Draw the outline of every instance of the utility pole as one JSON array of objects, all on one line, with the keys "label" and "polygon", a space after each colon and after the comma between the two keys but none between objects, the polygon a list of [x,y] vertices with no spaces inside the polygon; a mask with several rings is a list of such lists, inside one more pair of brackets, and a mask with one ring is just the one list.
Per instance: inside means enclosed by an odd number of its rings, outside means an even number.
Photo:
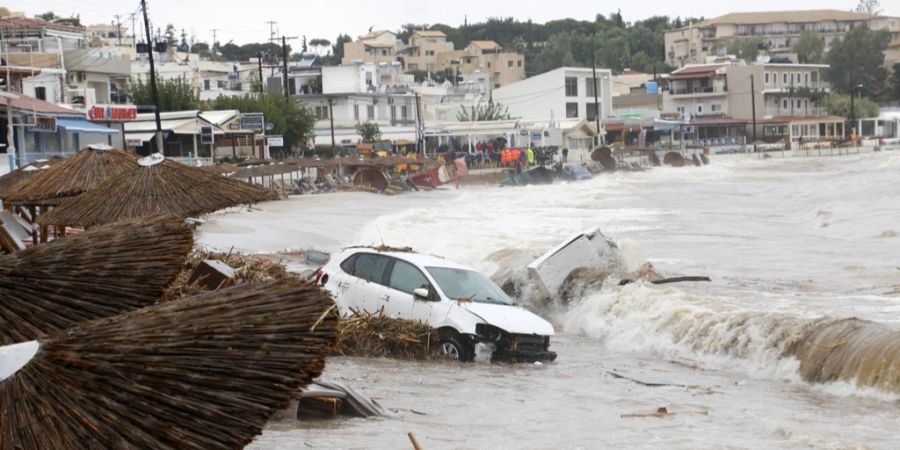
[{"label": "utility pole", "polygon": [[600,148],[602,132],[601,134],[600,111],[598,93],[599,88],[596,67],[596,57],[594,43],[595,34],[592,33],[591,41],[592,69],[593,79],[592,81],[594,89],[595,123],[597,131],[597,146]]},{"label": "utility pole", "polygon": [[851,108],[850,129],[848,132],[848,135],[852,135],[852,133],[855,129],[856,125],[855,100],[855,93],[856,87],[854,81],[853,71],[851,69],[850,74],[850,104]]},{"label": "utility pole", "polygon": [[263,77],[262,60],[263,55],[262,52],[258,52],[258,71],[260,87],[260,92],[261,98],[264,94],[265,90]]},{"label": "utility pole", "polygon": [[756,111],[756,106],[755,99],[756,95],[755,86],[755,77],[752,73],[750,77],[751,83],[751,95],[752,117],[752,137],[753,143],[754,153],[756,153],[757,130]]},{"label": "utility pole", "polygon": [[161,125],[158,89],[157,89],[155,69],[153,54],[153,45],[146,6],[146,0],[141,0],[141,6],[146,36],[149,48],[148,57],[149,55],[150,74],[151,94],[155,109],[154,112],[155,116],[157,153],[163,153],[163,141]]},{"label": "utility pole", "polygon": [[10,172],[16,169],[18,164],[15,145],[13,121],[11,104],[13,95],[11,89],[11,77],[9,59],[9,48],[2,31],[0,31],[0,41],[4,41],[6,49],[6,55],[7,59],[6,68],[6,77],[5,81],[6,85],[6,91],[8,95],[6,99],[7,129],[7,152],[12,161],[12,163],[9,168]]},{"label": "utility pole", "polygon": [[297,39],[297,37],[288,37],[282,36],[282,53],[283,61],[284,95],[287,99],[290,96],[289,87],[288,70],[289,72],[289,55],[286,42],[290,39],[290,40]]},{"label": "utility pole", "polygon": [[217,33],[218,29],[212,29],[213,38],[213,42],[211,47],[212,55],[213,59],[215,59],[216,53],[215,48],[216,50],[217,37]]},{"label": "utility pole", "polygon": [[136,42],[137,38],[136,29],[136,13],[132,13],[131,12],[130,17],[132,24],[132,48],[136,48]]},{"label": "utility pole", "polygon": [[270,27],[270,35],[269,42],[275,42],[276,40],[276,35],[274,27],[274,25],[278,23],[274,21],[268,21],[266,22]]},{"label": "utility pole", "polygon": [[416,152],[418,155],[421,151],[424,155],[424,146],[420,147],[420,143],[423,139],[422,132],[422,125],[420,109],[420,97],[418,91],[416,91],[415,94],[416,120]]},{"label": "utility pole", "polygon": [[333,108],[333,101],[331,97],[328,97],[329,109],[330,128],[331,132],[331,138],[332,148],[333,150],[336,146],[334,127]]},{"label": "utility pole", "polygon": [[114,17],[116,18],[117,33],[118,41],[118,45],[120,46],[122,45],[121,24],[120,17],[122,17],[118,14],[117,13]]}]

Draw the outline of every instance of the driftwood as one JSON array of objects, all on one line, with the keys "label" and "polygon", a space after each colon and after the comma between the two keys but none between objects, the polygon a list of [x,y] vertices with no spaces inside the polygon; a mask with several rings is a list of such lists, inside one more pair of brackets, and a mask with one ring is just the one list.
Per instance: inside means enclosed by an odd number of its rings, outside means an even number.
[{"label": "driftwood", "polygon": [[422,450],[422,449],[421,445],[420,445],[412,432],[408,432],[408,437],[412,445],[414,450]]},{"label": "driftwood", "polygon": [[419,322],[385,317],[383,314],[368,314],[359,311],[355,314],[341,319],[339,323],[338,339],[334,350],[336,354],[344,356],[385,357],[414,360],[429,360],[439,358],[439,336],[435,329],[426,324]]},{"label": "driftwood", "polygon": [[114,317],[87,323],[40,341],[40,348],[34,358],[17,373],[0,383],[0,450],[135,448],[158,449],[241,449],[260,433],[268,420],[320,374],[335,335],[336,318],[329,317],[312,332],[310,327],[333,303],[329,296],[312,285],[302,284],[272,283],[244,286],[153,306]]},{"label": "driftwood", "polygon": [[167,216],[110,225],[0,258],[0,345],[32,340],[46,334],[66,329],[79,322],[106,317],[154,304],[162,296],[165,288],[174,279],[193,243],[191,228],[179,219]]},{"label": "driftwood", "polygon": [[[663,278],[665,279],[651,280],[650,283],[653,284],[658,285],[675,283],[688,282],[712,282],[711,278],[706,276],[680,276],[682,277]],[[624,279],[620,281],[619,285],[623,286],[634,283],[636,280],[628,279]]]}]

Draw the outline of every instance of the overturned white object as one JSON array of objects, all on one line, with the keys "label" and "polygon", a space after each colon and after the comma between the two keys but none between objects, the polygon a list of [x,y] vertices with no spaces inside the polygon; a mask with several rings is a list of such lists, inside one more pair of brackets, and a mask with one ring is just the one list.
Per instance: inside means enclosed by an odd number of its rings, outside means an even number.
[{"label": "overturned white object", "polygon": [[617,248],[614,242],[609,239],[598,229],[592,229],[576,235],[568,239],[546,253],[527,266],[529,272],[537,281],[543,293],[553,298],[558,297],[560,289],[565,281],[572,272],[578,269],[587,268],[605,271],[613,270],[616,259]]},{"label": "overturned white object", "polygon": [[166,159],[161,153],[154,153],[146,157],[142,158],[138,161],[139,165],[143,167],[148,167],[160,164]]},{"label": "overturned white object", "polygon": [[40,345],[38,341],[29,341],[27,342],[19,343],[0,347],[0,382],[11,377],[28,364],[38,352]]},{"label": "overturned white object", "polygon": [[114,147],[104,144],[92,144],[87,147],[93,150],[100,150],[107,151],[114,150]]}]

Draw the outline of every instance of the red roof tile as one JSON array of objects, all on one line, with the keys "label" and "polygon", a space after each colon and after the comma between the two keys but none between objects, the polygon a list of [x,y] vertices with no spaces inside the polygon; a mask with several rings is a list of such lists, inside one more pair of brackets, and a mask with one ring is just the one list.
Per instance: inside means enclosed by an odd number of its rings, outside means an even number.
[{"label": "red roof tile", "polygon": [[76,27],[68,25],[49,22],[42,19],[35,18],[15,17],[8,18],[0,19],[0,29],[27,28],[45,28],[54,30],[76,32],[84,32],[84,27]]}]

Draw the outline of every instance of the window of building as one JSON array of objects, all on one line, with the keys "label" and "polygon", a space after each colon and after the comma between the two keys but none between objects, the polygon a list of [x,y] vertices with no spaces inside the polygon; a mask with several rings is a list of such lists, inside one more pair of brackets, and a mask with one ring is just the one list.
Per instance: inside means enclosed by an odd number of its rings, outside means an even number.
[{"label": "window of building", "polygon": [[210,90],[210,80],[206,79],[204,81],[204,90]]},{"label": "window of building", "polygon": [[765,85],[769,85],[770,83],[770,73],[768,72],[767,71],[764,75],[765,81]]},{"label": "window of building", "polygon": [[390,117],[392,121],[395,121],[397,118],[397,110],[396,105],[391,105],[390,110]]},{"label": "window of building", "polygon": [[566,118],[578,118],[578,104],[576,103],[566,103]]},{"label": "window of building", "polygon": [[789,74],[786,72],[784,72],[782,77],[784,86],[789,84],[788,78]]},{"label": "window of building", "polygon": [[801,101],[802,100],[798,99],[796,101],[796,106],[798,109],[801,108]]},{"label": "window of building", "polygon": [[435,64],[431,63],[430,63],[428,64],[427,65],[427,70],[432,72],[435,71]]},{"label": "window of building", "polygon": [[595,88],[597,88],[597,92],[596,95],[598,96],[602,95],[602,91],[600,87],[599,81],[592,78],[585,78],[586,93],[587,97],[594,97],[595,93]]},{"label": "window of building", "polygon": [[367,86],[372,86],[373,84],[373,74],[370,72],[366,72],[365,77],[365,81]]},{"label": "window of building", "polygon": [[40,100],[45,101],[47,100],[47,98],[46,87],[40,86],[34,88],[35,99],[36,98]]},{"label": "window of building", "polygon": [[676,110],[679,115],[684,115],[685,111],[685,107],[683,106],[678,106],[677,105]]},{"label": "window of building", "polygon": [[566,77],[565,80],[565,95],[568,97],[578,97],[578,82],[577,78],[573,77]]},{"label": "window of building", "polygon": [[401,119],[404,120],[408,120],[408,107],[404,105],[405,106],[401,106]]},{"label": "window of building", "polygon": [[713,103],[715,104],[711,104],[710,109],[711,113],[717,114],[721,114],[723,111],[722,106],[721,104],[717,104]]},{"label": "window of building", "polygon": [[373,105],[367,105],[367,120],[374,120],[376,119],[375,114],[375,106]]},{"label": "window of building", "polygon": [[818,81],[818,72],[812,72],[811,75],[811,80],[813,83],[817,83]]},{"label": "window of building", "polygon": [[782,109],[787,110],[788,108],[788,101],[787,99],[783,99],[782,104]]},{"label": "window of building", "polygon": [[491,67],[491,62],[487,62],[487,68],[490,69]]},{"label": "window of building", "polygon": [[586,111],[585,118],[592,121],[596,119],[597,117],[597,105],[596,105],[592,102],[586,104]]},{"label": "window of building", "polygon": [[517,67],[521,67],[523,66],[523,62],[522,60],[518,60],[517,63]]},{"label": "window of building", "polygon": [[435,55],[435,51],[431,50],[426,50],[426,56],[433,56]]},{"label": "window of building", "polygon": [[314,111],[317,119],[321,120],[328,119],[329,117],[328,112],[329,114],[329,110],[327,106],[316,106]]},{"label": "window of building", "polygon": [[353,108],[354,114],[354,119],[355,121],[359,121],[360,119],[360,109],[358,104],[355,104]]},{"label": "window of building", "polygon": [[408,69],[411,71],[415,71],[419,69],[419,68],[418,64],[409,64]]},{"label": "window of building", "polygon": [[700,104],[696,105],[696,111],[698,115],[702,115],[704,110],[703,105],[704,104]]},{"label": "window of building", "polygon": [[510,68],[514,67],[514,62],[512,60],[508,60],[510,61],[507,61],[507,67]]}]

